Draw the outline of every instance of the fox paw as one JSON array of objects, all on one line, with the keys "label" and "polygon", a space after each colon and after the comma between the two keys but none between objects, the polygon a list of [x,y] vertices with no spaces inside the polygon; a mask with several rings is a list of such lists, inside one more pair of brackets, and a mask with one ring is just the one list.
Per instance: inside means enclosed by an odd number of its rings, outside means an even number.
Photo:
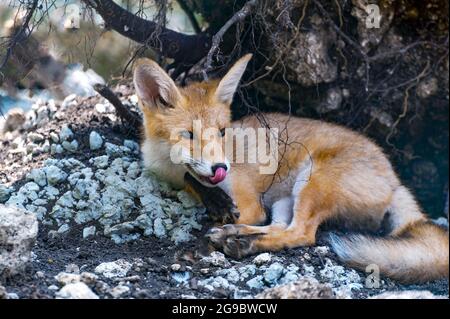
[{"label": "fox paw", "polygon": [[246,234],[246,225],[233,225],[229,224],[221,227],[215,227],[209,230],[206,236],[215,248],[220,249],[227,255],[233,257],[231,258],[240,259],[248,255],[255,253],[255,241],[260,234]]}]

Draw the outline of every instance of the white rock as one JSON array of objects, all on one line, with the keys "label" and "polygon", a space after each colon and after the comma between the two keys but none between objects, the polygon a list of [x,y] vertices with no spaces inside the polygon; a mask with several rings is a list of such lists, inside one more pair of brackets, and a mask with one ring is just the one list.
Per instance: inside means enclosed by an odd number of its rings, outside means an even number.
[{"label": "white rock", "polygon": [[90,133],[89,140],[90,150],[97,150],[101,148],[103,144],[103,140],[99,133],[95,132],[97,131],[93,131]]},{"label": "white rock", "polygon": [[115,298],[119,298],[126,293],[130,291],[130,289],[128,286],[122,285],[118,285],[110,290],[109,293]]},{"label": "white rock", "polygon": [[271,261],[271,257],[270,253],[264,253],[260,254],[253,259],[253,263],[259,266],[260,265],[268,263]]},{"label": "white rock", "polygon": [[28,139],[32,142],[35,143],[39,143],[43,141],[44,140],[44,136],[40,134],[34,132],[30,132],[28,135]]},{"label": "white rock", "polygon": [[112,262],[108,262],[102,263],[95,268],[95,273],[101,274],[105,277],[108,278],[125,277],[130,270],[131,270],[132,264],[123,259],[119,259],[119,260]]},{"label": "white rock", "polygon": [[76,94],[71,94],[67,96],[63,101],[61,105],[61,108],[67,108],[69,106],[73,105],[75,101],[74,101],[76,97]]},{"label": "white rock", "polygon": [[276,262],[277,263],[274,263],[269,266],[264,273],[264,280],[271,285],[276,283],[281,276],[282,276],[284,268],[280,263]]},{"label": "white rock", "polygon": [[22,271],[31,258],[31,249],[33,248],[36,238],[38,230],[38,222],[36,217],[33,213],[20,209],[14,207],[10,207],[0,204],[0,275],[13,275]]},{"label": "white rock", "polygon": [[79,145],[77,140],[74,140],[70,142],[66,141],[63,141],[62,144],[61,144],[64,149],[71,152],[75,152],[78,148]]},{"label": "white rock", "polygon": [[448,299],[448,297],[435,295],[432,292],[424,290],[422,291],[416,290],[412,290],[410,291],[399,291],[385,292],[368,298],[371,299]]},{"label": "white rock", "polygon": [[219,267],[228,267],[231,265],[230,264],[223,253],[216,251],[212,252],[211,251],[210,255],[202,258],[201,261],[204,263]]},{"label": "white rock", "polygon": [[44,169],[47,179],[48,184],[51,185],[55,185],[63,181],[67,178],[68,175],[58,167],[53,165],[49,166],[44,167]]},{"label": "white rock", "polygon": [[66,125],[64,125],[61,129],[60,134],[59,132],[59,137],[61,141],[67,141],[73,138],[73,134],[74,135],[71,129]]},{"label": "white rock", "polygon": [[79,283],[73,283],[65,285],[56,295],[57,298],[66,299],[99,299],[99,298],[86,284],[82,282],[77,282]]},{"label": "white rock", "polygon": [[54,278],[60,283],[64,285],[75,283],[77,283],[81,281],[81,275],[77,274],[64,272],[59,272]]},{"label": "white rock", "polygon": [[96,227],[94,226],[88,226],[90,227],[85,227],[83,230],[83,238],[87,238],[95,235],[96,229]]}]

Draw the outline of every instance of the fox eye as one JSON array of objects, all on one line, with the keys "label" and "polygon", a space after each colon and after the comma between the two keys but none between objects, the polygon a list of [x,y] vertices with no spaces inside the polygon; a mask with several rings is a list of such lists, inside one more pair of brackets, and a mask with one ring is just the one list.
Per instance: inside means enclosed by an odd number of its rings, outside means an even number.
[{"label": "fox eye", "polygon": [[191,131],[183,131],[181,134],[181,136],[189,139],[193,139],[194,135],[193,137],[193,132]]},{"label": "fox eye", "polygon": [[224,128],[220,130],[220,136],[223,137],[225,136],[225,128]]}]

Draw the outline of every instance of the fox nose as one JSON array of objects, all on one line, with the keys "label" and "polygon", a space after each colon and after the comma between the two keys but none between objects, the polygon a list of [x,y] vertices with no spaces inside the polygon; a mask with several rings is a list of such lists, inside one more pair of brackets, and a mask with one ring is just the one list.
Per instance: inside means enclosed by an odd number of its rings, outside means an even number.
[{"label": "fox nose", "polygon": [[226,164],[222,163],[219,163],[214,165],[213,164],[212,169],[214,175],[219,168],[223,168],[226,172],[228,169],[228,168]]}]

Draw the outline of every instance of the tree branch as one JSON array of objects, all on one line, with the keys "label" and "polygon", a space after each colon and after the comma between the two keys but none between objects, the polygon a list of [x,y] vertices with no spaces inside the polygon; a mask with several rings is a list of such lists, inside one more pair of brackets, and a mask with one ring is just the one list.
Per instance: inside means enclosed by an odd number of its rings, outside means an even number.
[{"label": "tree branch", "polygon": [[111,103],[114,107],[119,117],[120,117],[126,121],[134,128],[138,128],[142,126],[142,121],[139,115],[124,106],[120,100],[110,88],[104,85],[100,84],[95,84],[94,88],[97,92]]},{"label": "tree branch", "polygon": [[38,0],[33,0],[28,10],[27,11],[26,15],[22,24],[18,31],[13,34],[12,38],[9,42],[5,55],[1,63],[0,64],[0,71],[5,66],[8,60],[11,55],[14,48],[18,43],[26,39],[28,35],[27,36],[26,32],[29,28],[29,24],[37,7],[38,3]]},{"label": "tree branch", "polygon": [[224,35],[233,24],[243,21],[253,10],[256,6],[259,0],[249,0],[246,4],[227,21],[213,37],[211,47],[207,55],[206,60],[203,71],[203,76],[204,80],[207,80],[207,74],[211,69],[213,56],[219,48],[220,43]]},{"label": "tree branch", "polygon": [[[154,22],[139,17],[122,8],[111,0],[81,0],[88,6],[94,9],[103,19],[106,25],[122,35],[140,43],[147,45],[158,51],[165,57],[172,58],[178,62],[189,65],[193,65],[206,55],[210,46],[210,40],[208,36],[203,33],[195,35],[186,35],[163,27]],[[154,37],[155,32],[158,32],[158,36]]]}]

